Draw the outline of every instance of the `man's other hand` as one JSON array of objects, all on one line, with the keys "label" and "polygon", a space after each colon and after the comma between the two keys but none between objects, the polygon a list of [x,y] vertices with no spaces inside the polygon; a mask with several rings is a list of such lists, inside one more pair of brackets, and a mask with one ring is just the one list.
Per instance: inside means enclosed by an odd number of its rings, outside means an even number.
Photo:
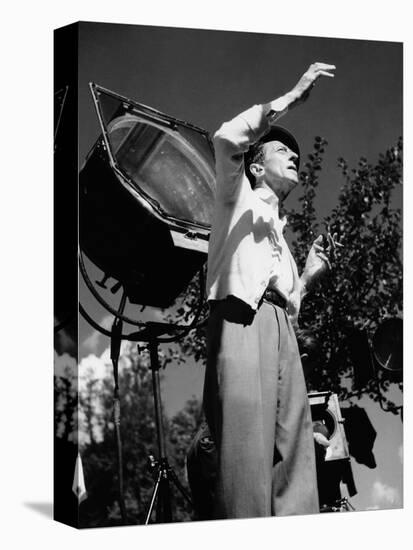
[{"label": "man's other hand", "polygon": [[331,270],[331,265],[330,260],[336,259],[336,253],[337,247],[344,247],[337,238],[337,234],[332,235],[328,232],[327,237],[323,239],[323,235],[319,235],[315,240],[309,252],[301,279],[307,291],[313,283],[317,279],[325,272],[329,269]]}]

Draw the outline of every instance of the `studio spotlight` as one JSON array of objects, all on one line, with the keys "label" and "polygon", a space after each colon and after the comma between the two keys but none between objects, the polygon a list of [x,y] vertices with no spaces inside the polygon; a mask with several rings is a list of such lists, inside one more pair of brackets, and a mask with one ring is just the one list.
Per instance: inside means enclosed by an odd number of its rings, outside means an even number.
[{"label": "studio spotlight", "polygon": [[88,156],[80,174],[79,211],[81,248],[93,263],[107,275],[121,281],[130,302],[164,308],[170,306],[206,261],[214,201],[215,179],[213,147],[207,132],[193,125],[171,117],[142,104],[137,103],[91,83],[90,87],[101,127],[102,134]]}]

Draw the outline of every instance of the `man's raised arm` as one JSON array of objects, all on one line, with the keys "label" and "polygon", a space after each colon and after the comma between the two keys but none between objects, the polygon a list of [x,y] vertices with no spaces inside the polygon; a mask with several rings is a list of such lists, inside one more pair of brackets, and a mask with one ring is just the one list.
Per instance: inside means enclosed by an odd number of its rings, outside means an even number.
[{"label": "man's raised arm", "polygon": [[274,123],[289,110],[299,105],[308,99],[312,88],[319,77],[324,76],[332,77],[335,66],[322,63],[313,63],[292,90],[270,102],[254,106],[240,114],[230,121],[223,124],[214,136],[214,142],[218,183],[225,179],[225,190],[221,189],[219,191],[224,193],[228,200],[235,194],[243,172],[243,156],[248,150],[250,146],[269,130],[270,126]]}]

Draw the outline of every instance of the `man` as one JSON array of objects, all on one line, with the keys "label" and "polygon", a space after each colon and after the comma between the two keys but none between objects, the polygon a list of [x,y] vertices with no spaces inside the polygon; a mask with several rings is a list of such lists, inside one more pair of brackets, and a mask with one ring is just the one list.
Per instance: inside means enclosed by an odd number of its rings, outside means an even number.
[{"label": "man", "polygon": [[213,222],[209,247],[207,289],[211,312],[208,329],[208,355],[204,389],[204,407],[206,418],[218,451],[218,468],[214,517],[232,518],[314,513],[319,511],[311,417],[303,373],[293,327],[297,320],[301,300],[315,279],[325,270],[328,263],[328,250],[323,249],[321,235],[314,243],[309,253],[303,274],[299,277],[296,266],[283,235],[284,220],[279,218],[279,206],[298,182],[299,149],[294,137],[288,132],[274,124],[279,117],[307,99],[312,88],[320,76],[332,77],[335,66],[315,62],[289,93],[267,104],[256,105],[222,126],[214,136],[217,184],[215,217]]}]

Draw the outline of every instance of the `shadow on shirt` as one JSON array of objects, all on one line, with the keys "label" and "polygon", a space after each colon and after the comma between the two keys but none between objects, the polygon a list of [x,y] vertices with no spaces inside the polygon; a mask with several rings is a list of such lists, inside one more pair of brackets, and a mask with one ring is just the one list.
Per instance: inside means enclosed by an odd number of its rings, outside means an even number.
[{"label": "shadow on shirt", "polygon": [[[219,263],[219,272],[224,273],[231,273],[230,265],[235,254],[240,244],[248,235],[252,234],[254,243],[258,244],[262,242],[265,238],[269,238],[269,244],[273,251],[273,255],[280,255],[282,250],[279,235],[275,227],[275,223],[273,218],[267,221],[260,215],[254,223],[252,208],[244,212],[226,237],[225,244],[221,249],[216,251]],[[223,219],[222,222],[226,227],[220,229],[220,233],[228,234],[230,219]],[[222,290],[225,295],[227,288],[221,288],[221,285],[226,283],[225,279],[219,282],[218,295]],[[246,261],[254,261],[254,258],[250,258]]]}]

